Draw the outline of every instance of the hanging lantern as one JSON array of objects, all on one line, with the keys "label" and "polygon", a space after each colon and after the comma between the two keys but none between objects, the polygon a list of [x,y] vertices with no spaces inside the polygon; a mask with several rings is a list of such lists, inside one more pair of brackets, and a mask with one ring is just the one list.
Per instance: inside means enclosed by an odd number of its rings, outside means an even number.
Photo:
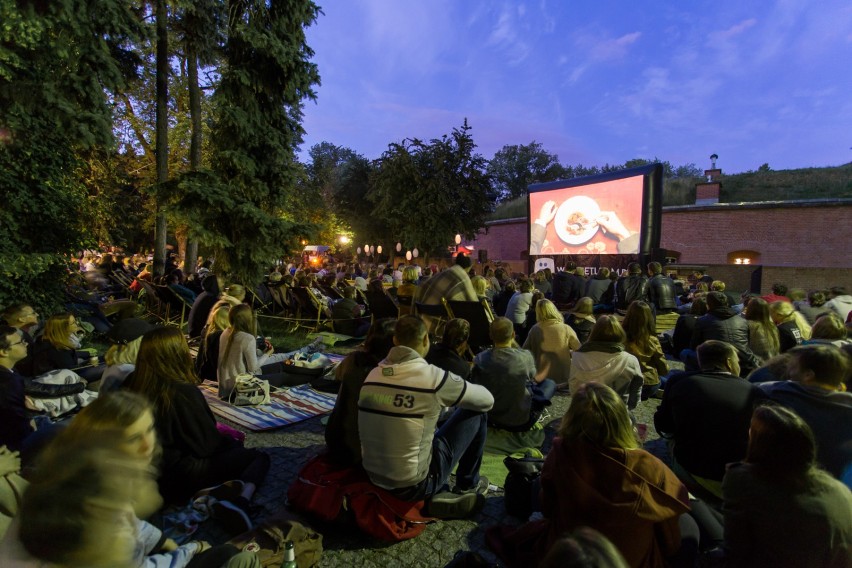
[{"label": "hanging lantern", "polygon": [[376,250],[377,250],[377,252],[380,256],[382,253],[382,247],[383,246],[379,245]]},{"label": "hanging lantern", "polygon": [[460,245],[462,238],[460,234],[456,234],[455,237],[455,243],[457,246]]},{"label": "hanging lantern", "polygon": [[371,255],[375,253],[375,245],[371,245],[370,248],[370,253]]},{"label": "hanging lantern", "polygon": [[396,252],[401,252],[402,246],[400,242],[399,241],[396,245]]},{"label": "hanging lantern", "polygon": [[411,261],[412,259],[412,253],[411,251],[407,251],[405,257],[406,255],[406,260]]},{"label": "hanging lantern", "polygon": [[412,252],[412,256],[415,258],[417,258],[419,255],[419,250],[416,248],[414,248]]},{"label": "hanging lantern", "polygon": [[360,255],[362,251],[361,247],[359,247],[355,250],[357,250],[357,254]]}]

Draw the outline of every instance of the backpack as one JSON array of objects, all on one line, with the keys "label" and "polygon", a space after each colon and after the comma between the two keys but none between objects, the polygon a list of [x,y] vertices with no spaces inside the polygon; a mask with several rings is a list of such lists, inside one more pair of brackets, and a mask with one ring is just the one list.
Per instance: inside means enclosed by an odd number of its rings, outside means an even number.
[{"label": "backpack", "polygon": [[312,529],[298,520],[296,516],[284,510],[275,516],[260,523],[253,529],[232,539],[227,543],[237,547],[240,551],[255,552],[262,566],[278,568],[283,561],[285,544],[288,540],[292,540],[295,546],[296,561],[299,568],[310,568],[318,565],[322,552],[322,535]]},{"label": "backpack", "polygon": [[533,511],[534,503],[538,502],[538,490],[540,486],[538,482],[545,459],[534,457],[515,458],[508,455],[504,460],[504,464],[509,472],[504,483],[504,501],[506,510],[510,515],[524,519],[529,518]]}]

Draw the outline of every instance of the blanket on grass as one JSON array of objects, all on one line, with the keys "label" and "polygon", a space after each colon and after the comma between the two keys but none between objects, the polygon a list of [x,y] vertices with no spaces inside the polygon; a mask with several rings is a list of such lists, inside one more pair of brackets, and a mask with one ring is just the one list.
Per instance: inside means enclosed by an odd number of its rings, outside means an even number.
[{"label": "blanket on grass", "polygon": [[272,393],[270,403],[258,406],[234,406],[217,398],[218,387],[215,383],[207,382],[198,386],[215,415],[237,424],[252,431],[265,431],[279,428],[306,420],[316,416],[329,413],[333,409],[336,399],[336,394],[318,392],[308,385],[301,385],[287,389],[282,389]]}]

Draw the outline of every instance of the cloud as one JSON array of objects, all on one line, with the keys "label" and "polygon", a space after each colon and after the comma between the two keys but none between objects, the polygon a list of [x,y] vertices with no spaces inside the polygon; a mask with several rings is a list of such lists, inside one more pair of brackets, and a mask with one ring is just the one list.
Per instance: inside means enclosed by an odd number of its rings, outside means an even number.
[{"label": "cloud", "polygon": [[734,25],[727,29],[714,34],[719,40],[726,40],[741,34],[748,29],[754,26],[758,21],[754,18],[750,18]]},{"label": "cloud", "polygon": [[[574,42],[578,53],[573,59],[582,62],[572,69],[567,78],[569,84],[576,83],[593,65],[607,62],[624,60],[628,54],[631,46],[637,42],[642,36],[642,32],[636,31],[614,38],[600,39],[595,35],[588,33],[581,33]],[[567,62],[569,56],[563,55],[560,61],[564,58]]]},{"label": "cloud", "polygon": [[492,28],[486,44],[495,47],[505,53],[507,57],[507,63],[512,66],[518,65],[527,59],[532,49],[529,43],[523,39],[525,35],[518,32],[520,25],[518,19],[524,15],[517,9],[513,10],[510,6],[504,6],[501,10],[496,22]]}]

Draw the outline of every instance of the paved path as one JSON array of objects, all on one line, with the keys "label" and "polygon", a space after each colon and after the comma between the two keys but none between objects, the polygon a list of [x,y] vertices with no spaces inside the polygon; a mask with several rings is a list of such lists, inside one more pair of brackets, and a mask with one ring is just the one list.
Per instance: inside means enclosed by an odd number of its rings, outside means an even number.
[{"label": "paved path", "polygon": [[[520,524],[520,520],[507,515],[504,508],[502,490],[488,494],[485,509],[472,520],[442,521],[430,524],[424,533],[414,539],[392,545],[363,536],[356,528],[316,527],[324,536],[321,567],[352,567],[357,566],[381,568],[409,567],[440,568],[449,562],[458,550],[474,550],[493,562],[494,557],[484,543],[484,530],[496,524]],[[271,455],[272,465],[268,478],[255,497],[254,502],[264,508],[255,516],[258,521],[285,506],[287,488],[305,461],[324,449],[323,427],[319,416],[310,420],[275,431],[257,433],[247,432],[246,446],[262,448]],[[552,418],[547,426],[548,444],[570,402],[570,396],[557,394],[550,409]],[[653,427],[653,414],[660,401],[650,400],[640,404],[635,413],[639,422],[648,424],[648,441],[658,437]],[[197,538],[205,538],[213,542],[222,542],[227,539],[212,520],[204,524],[197,534]]]}]

